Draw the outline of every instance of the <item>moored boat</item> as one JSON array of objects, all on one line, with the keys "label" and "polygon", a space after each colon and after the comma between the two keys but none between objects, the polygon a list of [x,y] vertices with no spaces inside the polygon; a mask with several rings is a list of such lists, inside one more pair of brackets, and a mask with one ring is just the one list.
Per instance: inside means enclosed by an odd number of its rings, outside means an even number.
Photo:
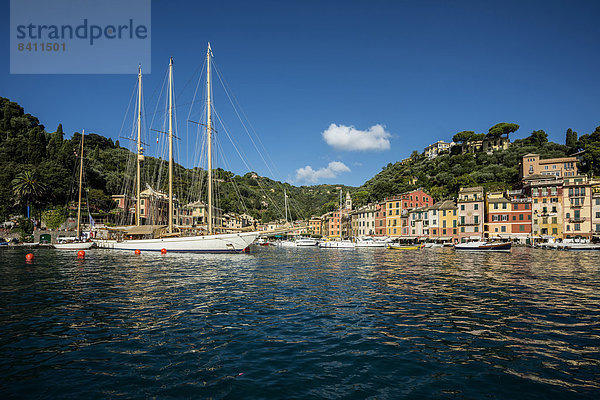
[{"label": "moored boat", "polygon": [[340,241],[329,241],[321,242],[318,244],[319,248],[355,248],[356,246],[355,244],[347,240],[342,240]]},{"label": "moored boat", "polygon": [[397,245],[390,244],[387,248],[391,250],[420,250],[424,248],[424,245],[419,244],[415,245]]},{"label": "moored boat", "polygon": [[511,251],[511,242],[496,242],[476,241],[473,242],[462,243],[454,245],[454,250],[479,251]]}]

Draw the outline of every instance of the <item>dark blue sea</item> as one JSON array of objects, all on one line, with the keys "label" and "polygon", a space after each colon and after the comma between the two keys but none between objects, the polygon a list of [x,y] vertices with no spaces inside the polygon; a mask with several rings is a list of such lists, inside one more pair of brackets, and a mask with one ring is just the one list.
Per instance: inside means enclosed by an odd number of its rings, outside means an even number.
[{"label": "dark blue sea", "polygon": [[450,249],[428,249],[420,251],[395,251],[380,249],[255,248],[250,254],[231,255],[159,254],[90,250],[82,261],[74,253],[45,249],[34,249],[35,262],[25,263],[26,251],[0,249],[0,398],[34,398],[89,399],[99,398],[356,399],[440,398],[445,399],[555,399],[600,398],[600,253],[570,252],[516,248],[510,253],[456,253]]}]

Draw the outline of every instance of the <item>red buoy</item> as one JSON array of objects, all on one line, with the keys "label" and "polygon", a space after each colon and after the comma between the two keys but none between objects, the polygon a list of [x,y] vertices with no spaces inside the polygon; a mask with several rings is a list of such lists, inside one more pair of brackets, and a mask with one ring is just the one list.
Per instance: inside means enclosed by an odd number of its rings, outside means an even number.
[{"label": "red buoy", "polygon": [[85,251],[83,250],[79,250],[77,253],[78,258],[84,258],[85,256]]},{"label": "red buoy", "polygon": [[162,248],[160,252],[162,253],[160,254],[166,254],[167,252],[166,248]]},{"label": "red buoy", "polygon": [[34,254],[32,253],[28,253],[26,256],[26,261],[33,261],[34,259]]},{"label": "red buoy", "polygon": [[141,254],[141,251],[138,249],[137,248],[134,252],[134,254],[139,255]]}]

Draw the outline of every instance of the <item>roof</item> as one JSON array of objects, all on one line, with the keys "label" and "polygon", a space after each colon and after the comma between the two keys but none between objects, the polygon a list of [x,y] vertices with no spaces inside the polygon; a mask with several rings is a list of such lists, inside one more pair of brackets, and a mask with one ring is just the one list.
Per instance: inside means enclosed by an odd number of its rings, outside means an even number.
[{"label": "roof", "polygon": [[490,203],[509,203],[510,201],[510,200],[504,197],[499,197],[495,198],[489,198],[488,201]]},{"label": "roof", "polygon": [[453,200],[443,200],[443,201],[436,203],[437,207],[437,209],[456,209],[457,207]]},{"label": "roof", "polygon": [[483,187],[482,186],[478,186],[476,187],[468,187],[460,188],[459,193],[472,192],[481,192],[483,191]]}]

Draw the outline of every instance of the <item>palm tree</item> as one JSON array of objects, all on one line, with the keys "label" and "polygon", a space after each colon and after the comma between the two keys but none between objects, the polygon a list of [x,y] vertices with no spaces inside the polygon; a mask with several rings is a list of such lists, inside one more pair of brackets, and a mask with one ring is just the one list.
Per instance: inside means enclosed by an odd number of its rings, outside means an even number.
[{"label": "palm tree", "polygon": [[30,205],[39,201],[42,197],[47,187],[37,179],[32,171],[26,171],[18,174],[11,182],[13,191],[17,204],[26,204],[29,210]]}]

